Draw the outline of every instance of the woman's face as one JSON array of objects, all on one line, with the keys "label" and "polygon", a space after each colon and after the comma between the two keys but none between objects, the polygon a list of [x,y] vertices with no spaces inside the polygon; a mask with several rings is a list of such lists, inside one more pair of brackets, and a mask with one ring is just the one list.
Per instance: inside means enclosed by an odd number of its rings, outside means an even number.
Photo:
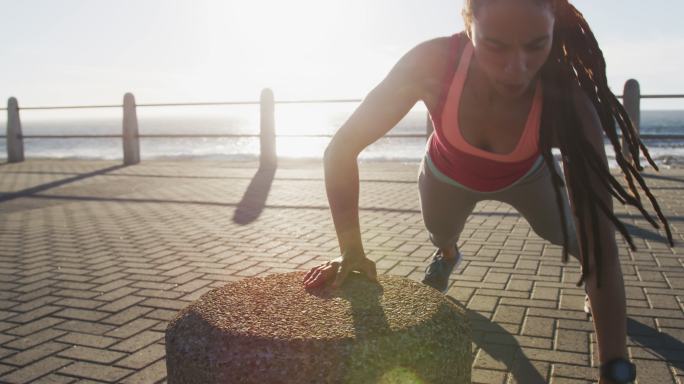
[{"label": "woman's face", "polygon": [[487,76],[495,90],[504,97],[518,97],[524,94],[548,57],[551,49],[555,18],[551,7],[547,5],[539,5],[532,1],[502,1],[484,3],[477,11],[472,20],[471,35],[477,64]]}]

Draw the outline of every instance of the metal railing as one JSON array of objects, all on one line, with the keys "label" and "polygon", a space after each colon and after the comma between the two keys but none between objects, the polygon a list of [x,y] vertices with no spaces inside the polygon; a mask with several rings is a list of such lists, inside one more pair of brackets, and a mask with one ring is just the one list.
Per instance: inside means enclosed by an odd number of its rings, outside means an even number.
[{"label": "metal railing", "polygon": [[[274,111],[275,104],[316,104],[339,103],[359,103],[363,99],[281,100],[275,101],[271,89],[263,89],[259,101],[218,101],[200,102],[146,103],[136,104],[133,94],[125,94],[123,104],[52,106],[36,106],[19,108],[16,98],[9,98],[7,108],[0,108],[8,113],[7,126],[7,135],[0,138],[7,138],[7,146],[8,162],[20,162],[24,160],[23,139],[95,139],[110,138],[123,139],[124,165],[136,164],[140,162],[139,138],[260,138],[260,162],[262,166],[277,166],[277,161],[275,140],[280,137],[323,138],[333,136],[329,134],[296,134],[276,135]],[[159,107],[214,106],[237,106],[241,105],[260,105],[260,134],[139,134],[138,129],[137,108]],[[77,135],[23,135],[19,114],[21,110],[106,109],[104,108],[123,108],[123,126],[121,135],[109,134]],[[640,126],[640,99],[665,99],[684,98],[684,94],[661,94],[641,95],[639,83],[634,79],[626,81],[623,95],[619,95],[638,132]],[[424,134],[388,134],[384,137],[399,138],[427,138],[433,131],[432,122],[428,113],[426,120],[426,129]],[[684,139],[683,135],[641,135],[641,138]]]}]

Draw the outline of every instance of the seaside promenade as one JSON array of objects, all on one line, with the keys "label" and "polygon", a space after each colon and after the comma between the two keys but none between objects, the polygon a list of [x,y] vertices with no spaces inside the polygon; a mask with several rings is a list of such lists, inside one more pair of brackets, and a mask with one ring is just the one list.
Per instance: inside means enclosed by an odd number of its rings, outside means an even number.
[{"label": "seaside promenade", "polygon": [[[145,161],[135,166],[123,166],[117,161],[28,160],[22,163],[0,164],[0,383],[92,383],[99,382],[150,383],[165,382],[164,333],[167,321],[180,309],[209,290],[234,280],[280,272],[304,271],[337,255],[337,243],[326,199],[321,163],[312,161],[282,162],[276,172],[257,171],[257,163],[218,161]],[[582,311],[584,290],[575,286],[580,266],[573,260],[565,266],[560,259],[561,249],[538,238],[523,218],[509,206],[496,202],[480,203],[466,225],[460,243],[466,259],[452,276],[449,295],[467,307],[474,333],[473,383],[591,383],[598,379],[594,326]],[[616,204],[616,211],[634,235],[638,250],[632,253],[618,234],[618,240],[628,301],[629,351],[638,368],[638,383],[684,383],[684,168],[647,173],[646,179],[671,222],[677,247],[669,248],[662,234],[650,227],[637,211]],[[422,223],[416,181],[418,163],[361,163],[361,222],[367,255],[377,262],[378,273],[400,275],[419,281],[433,251]]]}]

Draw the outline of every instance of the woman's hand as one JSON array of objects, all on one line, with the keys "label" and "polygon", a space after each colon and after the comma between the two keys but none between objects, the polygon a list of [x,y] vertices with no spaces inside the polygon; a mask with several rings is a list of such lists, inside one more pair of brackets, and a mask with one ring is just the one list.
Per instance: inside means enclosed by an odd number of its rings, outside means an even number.
[{"label": "woman's hand", "polygon": [[319,286],[333,279],[332,288],[339,288],[343,283],[350,272],[354,271],[358,271],[365,275],[371,281],[377,282],[377,275],[375,262],[362,255],[353,257],[339,257],[311,269],[304,277],[304,284],[305,288],[311,288]]}]

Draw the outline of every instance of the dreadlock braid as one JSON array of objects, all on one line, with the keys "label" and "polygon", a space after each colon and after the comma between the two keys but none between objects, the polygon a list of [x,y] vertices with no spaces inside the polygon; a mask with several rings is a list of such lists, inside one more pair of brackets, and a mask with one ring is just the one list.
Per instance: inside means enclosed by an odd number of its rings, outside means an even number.
[{"label": "dreadlock braid", "polygon": [[[605,60],[593,33],[583,15],[567,0],[533,0],[538,3],[552,5],[556,20],[554,28],[553,44],[547,61],[541,69],[541,76],[545,91],[539,145],[544,160],[552,174],[552,181],[559,210],[564,242],[562,257],[563,263],[568,261],[568,236],[561,190],[564,184],[563,179],[554,166],[552,147],[557,142],[562,157],[565,175],[576,216],[583,264],[578,287],[585,281],[589,273],[589,233],[593,234],[592,250],[594,254],[598,287],[602,270],[602,249],[598,222],[599,212],[609,219],[629,244],[632,250],[636,249],[633,241],[625,226],[599,197],[598,189],[606,190],[621,203],[633,206],[656,228],[660,228],[658,224],[644,208],[637,184],[646,195],[664,228],[670,245],[675,245],[668,222],[655,198],[641,175],[640,152],[654,169],[659,170],[636,131],[625,109],[608,87]],[[628,190],[624,188],[606,168],[602,158],[584,135],[578,133],[581,122],[572,100],[572,88],[580,86],[592,103],[600,119],[602,130],[613,146],[616,160],[625,178]],[[468,28],[477,7],[487,0],[466,0],[463,14]],[[618,128],[632,160],[624,157],[618,133]],[[586,182],[591,174],[597,176],[598,186]]]}]

